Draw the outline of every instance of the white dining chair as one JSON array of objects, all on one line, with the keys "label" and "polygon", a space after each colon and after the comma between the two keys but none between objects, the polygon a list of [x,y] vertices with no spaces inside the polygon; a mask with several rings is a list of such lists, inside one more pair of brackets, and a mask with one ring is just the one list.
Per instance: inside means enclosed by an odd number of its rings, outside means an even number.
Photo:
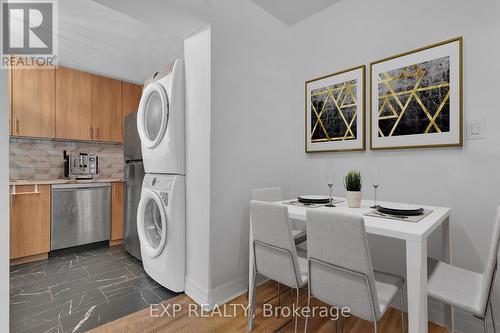
[{"label": "white dining chair", "polygon": [[[311,209],[307,210],[307,226],[308,240],[307,245],[308,259],[309,285],[308,308],[312,296],[329,305],[349,308],[351,314],[368,321],[374,321],[374,331],[377,332],[377,323],[388,309],[398,293],[400,291],[402,331],[404,332],[403,300],[404,278],[400,276],[373,270],[364,221],[362,216],[332,211],[325,211]],[[342,331],[341,320],[339,320],[337,333]],[[305,330],[307,332],[308,317],[306,317]]]},{"label": "white dining chair", "polygon": [[[253,304],[250,304],[250,311],[249,316],[253,316],[255,307],[256,275],[258,273],[270,279],[271,279],[296,290],[295,305],[298,308],[299,296],[299,289],[307,283],[307,262],[306,258],[298,257],[295,244],[292,235],[289,223],[289,219],[288,208],[283,204],[251,200],[250,206],[250,212],[253,228],[253,245],[254,257],[253,292]],[[294,311],[295,328],[296,333],[298,320]]]},{"label": "white dining chair", "polygon": [[489,308],[493,327],[493,332],[496,332],[494,313],[491,298],[498,264],[500,241],[500,205],[497,209],[496,217],[489,254],[485,269],[482,273],[478,273],[457,267],[437,260],[432,258],[428,258],[428,295],[442,302],[469,312],[475,317],[482,320],[484,332],[488,333],[487,317]]},{"label": "white dining chair", "polygon": [[[269,202],[275,202],[283,200],[282,191],[280,187],[271,187],[269,188],[264,188],[254,189],[252,193],[252,200],[262,201]],[[294,220],[290,218],[290,223],[292,230],[292,235],[294,238],[296,244],[303,243],[306,239],[306,231],[299,229]]]},{"label": "white dining chair", "polygon": [[[267,188],[260,188],[252,190],[252,199],[257,201],[272,202],[278,202],[283,200],[282,191],[280,187],[271,187]],[[296,221],[289,219],[289,224],[291,228],[291,232],[296,245],[302,243],[306,240],[306,236],[305,225],[303,230],[296,228]],[[268,303],[273,299],[277,297],[278,299],[278,307],[281,307],[281,295],[285,292],[281,290],[279,282],[277,282],[277,295],[270,298],[264,301],[264,303]],[[296,248],[298,252],[300,252],[303,257],[306,257],[304,250],[300,248]],[[250,252],[253,253],[253,244],[250,244]],[[250,226],[250,232],[252,232],[252,226]]]}]

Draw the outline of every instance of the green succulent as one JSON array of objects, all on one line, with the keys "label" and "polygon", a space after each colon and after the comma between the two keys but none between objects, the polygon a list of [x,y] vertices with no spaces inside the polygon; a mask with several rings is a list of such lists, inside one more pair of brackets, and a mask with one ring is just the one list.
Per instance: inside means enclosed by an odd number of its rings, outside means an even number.
[{"label": "green succulent", "polygon": [[344,178],[344,185],[347,191],[361,191],[362,185],[362,176],[360,171],[356,170],[350,170]]}]

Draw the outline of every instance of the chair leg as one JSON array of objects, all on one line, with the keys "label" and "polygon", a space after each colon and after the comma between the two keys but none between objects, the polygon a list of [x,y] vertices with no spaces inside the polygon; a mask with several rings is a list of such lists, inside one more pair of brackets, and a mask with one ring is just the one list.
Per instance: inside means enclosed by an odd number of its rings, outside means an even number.
[{"label": "chair leg", "polygon": [[[278,307],[281,308],[281,295],[280,286],[280,282],[276,282],[278,283],[277,291],[278,289]],[[278,319],[280,316],[280,312],[282,311],[278,311]]]},{"label": "chair leg", "polygon": [[490,309],[492,322],[493,328],[493,332],[496,333],[496,327],[494,314],[493,305],[491,301],[490,302]]},{"label": "chair leg", "polygon": [[[310,290],[308,287],[308,296],[307,305],[308,313],[310,310],[310,303],[311,297]],[[305,319],[304,333],[307,333],[307,328],[310,312],[309,315],[306,316]]]},{"label": "chair leg", "polygon": [[487,321],[485,317],[483,320],[482,318],[483,323],[483,327],[484,333],[488,333]]},{"label": "chair leg", "polygon": [[374,333],[378,333],[377,321],[376,320],[372,323],[374,323]]},{"label": "chair leg", "polygon": [[299,289],[297,286],[296,291],[296,305],[295,309],[292,309],[293,311],[293,315],[295,319],[295,328],[294,332],[297,333],[298,321],[298,316],[296,316],[296,311],[294,310],[298,308],[299,304]]},{"label": "chair leg", "polygon": [[249,304],[249,308],[248,321],[247,330],[250,331],[253,329],[253,319],[255,311],[256,297],[256,273],[257,275],[256,270],[254,270],[253,277],[253,291],[249,290],[249,296],[252,291],[253,298],[252,296],[252,304]]},{"label": "chair leg", "polygon": [[336,321],[336,333],[343,333],[343,319],[344,319],[341,314]]},{"label": "chair leg", "polygon": [[402,333],[406,332],[405,331],[404,314],[404,293],[405,285],[403,284],[400,290],[400,303],[401,319]]}]

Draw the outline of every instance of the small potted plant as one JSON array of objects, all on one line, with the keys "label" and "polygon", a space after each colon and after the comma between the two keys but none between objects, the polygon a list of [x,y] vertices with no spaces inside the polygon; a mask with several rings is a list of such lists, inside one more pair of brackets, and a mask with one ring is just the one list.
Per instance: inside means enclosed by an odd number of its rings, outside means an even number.
[{"label": "small potted plant", "polygon": [[344,185],[347,191],[347,201],[348,207],[353,208],[359,208],[361,205],[361,201],[362,195],[361,191],[362,187],[362,176],[360,171],[352,170],[347,173],[347,174],[344,178]]}]

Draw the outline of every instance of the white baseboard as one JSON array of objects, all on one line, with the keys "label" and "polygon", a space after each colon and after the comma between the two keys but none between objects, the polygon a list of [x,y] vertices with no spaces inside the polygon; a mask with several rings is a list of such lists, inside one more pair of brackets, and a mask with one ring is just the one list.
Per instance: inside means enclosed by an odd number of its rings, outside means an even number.
[{"label": "white baseboard", "polygon": [[185,294],[189,296],[192,299],[198,304],[200,305],[204,305],[208,303],[209,299],[209,292],[187,277],[186,276],[185,285]]},{"label": "white baseboard", "polygon": [[211,307],[224,304],[233,299],[247,292],[248,286],[248,276],[243,276],[236,279],[227,282],[211,290],[210,295],[210,301],[209,303]]},{"label": "white baseboard", "polygon": [[[188,278],[186,278],[185,287],[185,294],[195,301],[198,305],[202,306],[204,310],[212,310],[215,306],[224,304],[233,299],[246,293],[248,288],[248,276],[242,276],[240,278],[230,281],[211,290],[205,290],[196,283]],[[258,286],[268,281],[268,279],[258,274],[256,282]]]}]

